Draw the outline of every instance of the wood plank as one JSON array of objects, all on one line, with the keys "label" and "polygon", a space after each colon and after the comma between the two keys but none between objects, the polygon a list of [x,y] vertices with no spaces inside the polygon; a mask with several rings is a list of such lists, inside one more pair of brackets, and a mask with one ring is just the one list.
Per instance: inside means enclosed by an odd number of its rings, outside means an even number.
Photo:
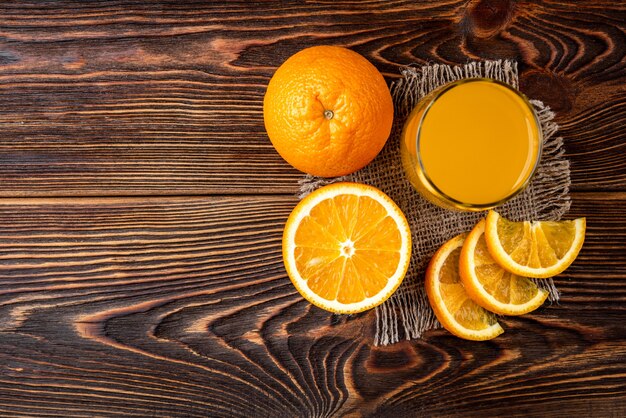
[{"label": "wood plank", "polygon": [[281,160],[268,141],[262,121],[262,97],[269,78],[280,63],[301,48],[319,44],[347,45],[370,59],[391,81],[405,64],[436,62],[459,64],[471,59],[508,58],[519,60],[522,73],[522,90],[532,97],[542,99],[556,109],[572,165],[573,190],[626,190],[625,127],[626,91],[624,5],[610,1],[577,2],[551,1],[531,4],[502,0],[431,2],[402,1],[336,2],[297,2],[269,1],[257,4],[245,2],[97,1],[67,1],[45,2],[1,2],[0,11],[0,196],[163,195],[230,193],[295,193],[300,174]]},{"label": "wood plank", "polygon": [[495,340],[481,343],[460,340],[441,330],[428,332],[424,339],[382,348],[372,347],[374,312],[352,317],[331,315],[304,302],[291,285],[282,266],[280,247],[283,223],[297,201],[289,196],[74,199],[0,199],[0,414],[36,416],[234,416],[408,416],[480,415],[485,416],[624,416],[626,401],[626,224],[626,193],[575,193],[570,217],[588,216],[588,236],[578,261],[556,280],[564,295],[559,305],[543,307],[529,316],[502,319],[506,332]]}]

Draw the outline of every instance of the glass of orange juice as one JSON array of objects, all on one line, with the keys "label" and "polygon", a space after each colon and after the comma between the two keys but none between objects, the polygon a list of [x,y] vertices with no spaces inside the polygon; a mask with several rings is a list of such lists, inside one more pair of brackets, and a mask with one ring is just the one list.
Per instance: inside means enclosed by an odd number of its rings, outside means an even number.
[{"label": "glass of orange juice", "polygon": [[401,136],[401,155],[404,168],[412,185],[426,198],[437,205],[450,209],[474,211],[486,210],[502,204],[523,190],[530,180],[538,165],[541,156],[543,139],[539,121],[533,108],[526,97],[506,84],[488,78],[477,78],[456,81],[436,89],[421,100],[408,117]]}]

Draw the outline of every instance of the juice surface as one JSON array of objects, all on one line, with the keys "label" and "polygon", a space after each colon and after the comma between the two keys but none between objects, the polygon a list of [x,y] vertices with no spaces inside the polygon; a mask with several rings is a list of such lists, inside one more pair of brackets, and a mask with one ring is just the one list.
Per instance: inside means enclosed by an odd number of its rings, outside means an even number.
[{"label": "juice surface", "polygon": [[446,195],[460,202],[478,205],[496,202],[509,196],[521,187],[531,173],[538,157],[540,135],[533,113],[524,100],[505,87],[488,81],[474,81],[455,86],[442,94],[427,111],[422,124],[418,143],[420,160],[426,175],[435,186]]}]

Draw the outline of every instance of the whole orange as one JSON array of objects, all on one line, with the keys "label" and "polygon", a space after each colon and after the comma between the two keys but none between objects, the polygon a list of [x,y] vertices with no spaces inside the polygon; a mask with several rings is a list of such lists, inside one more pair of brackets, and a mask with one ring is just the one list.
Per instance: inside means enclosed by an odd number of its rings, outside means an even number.
[{"label": "whole orange", "polygon": [[318,176],[331,177],[349,174],[367,165],[381,150],[390,134],[393,118],[393,104],[389,90],[383,77],[369,61],[359,54],[346,48],[331,46],[315,46],[298,52],[285,61],[277,70],[270,81],[264,99],[264,120],[267,133],[274,147],[286,161],[301,171]]}]

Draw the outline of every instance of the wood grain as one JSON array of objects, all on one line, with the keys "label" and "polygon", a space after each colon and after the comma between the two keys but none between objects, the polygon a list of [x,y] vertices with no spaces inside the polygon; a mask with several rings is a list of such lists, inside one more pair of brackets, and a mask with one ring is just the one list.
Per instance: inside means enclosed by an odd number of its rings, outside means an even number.
[{"label": "wood grain", "polygon": [[[626,158],[626,7],[622,2],[497,0],[320,2],[274,1],[41,1],[0,2],[0,327],[0,416],[327,417],[481,416],[626,417]],[[293,194],[302,175],[283,162],[270,145],[263,126],[262,100],[267,82],[280,63],[302,48],[320,44],[344,45],[368,57],[391,83],[404,65],[437,62],[459,64],[474,59],[515,58],[520,64],[522,92],[555,108],[572,168],[572,217],[588,216],[588,236],[578,260],[555,281],[563,294],[561,302],[522,317],[501,319],[506,333],[489,343],[462,341],[441,330],[430,331],[423,339],[382,348],[372,346],[375,312],[352,316],[333,315],[310,306],[297,293],[285,275],[280,249],[283,224],[296,202]]]},{"label": "wood grain", "polygon": [[551,1],[541,2],[496,0],[429,2],[409,1],[321,2],[267,1],[263,2],[75,1],[1,2],[0,7],[0,196],[102,196],[261,193],[294,193],[300,174],[281,160],[268,141],[262,121],[262,96],[273,71],[289,56],[308,45],[331,44],[347,46],[368,57],[392,82],[403,65],[436,62],[459,64],[471,59],[510,58],[520,61],[522,90],[532,97],[544,100],[556,110],[572,166],[573,190],[626,190],[625,134],[626,82],[626,9],[621,2],[605,1],[579,2]]},{"label": "wood grain", "polygon": [[0,415],[15,416],[359,416],[623,416],[626,412],[626,201],[626,193],[576,193],[569,217],[588,216],[588,235],[579,259],[556,281],[563,293],[561,304],[543,307],[531,315],[501,320],[507,332],[491,342],[478,343],[460,340],[441,330],[429,332],[424,339],[380,348],[372,346],[374,312],[351,317],[335,316],[311,306],[298,295],[285,275],[280,250],[283,224],[297,200],[289,197],[220,197],[60,199],[0,199],[0,373]]}]

